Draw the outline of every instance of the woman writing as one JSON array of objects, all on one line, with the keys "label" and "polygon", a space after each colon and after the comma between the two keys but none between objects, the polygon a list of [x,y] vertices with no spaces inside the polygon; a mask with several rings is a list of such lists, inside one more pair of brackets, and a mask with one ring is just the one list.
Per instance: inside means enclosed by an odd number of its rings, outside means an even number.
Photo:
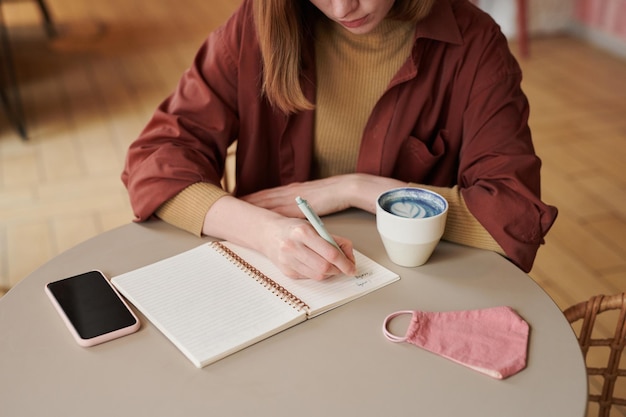
[{"label": "woman writing", "polygon": [[[155,215],[189,232],[226,239],[261,251],[289,276],[322,279],[337,273],[355,273],[351,241],[335,236],[344,254],[316,234],[295,205],[295,196],[305,197],[320,216],[354,207],[374,213],[376,197],[385,190],[410,185],[433,189],[449,201],[448,221],[443,239],[501,253],[525,271],[530,271],[538,249],[558,212],[540,200],[540,161],[534,151],[528,126],[528,102],[520,87],[521,72],[494,20],[465,0],[244,0],[239,10],[204,41],[191,67],[183,75],[175,91],[159,107],[137,140],[130,147],[123,176],[138,222]],[[231,195],[220,187],[228,146],[236,140],[236,189]]]}]

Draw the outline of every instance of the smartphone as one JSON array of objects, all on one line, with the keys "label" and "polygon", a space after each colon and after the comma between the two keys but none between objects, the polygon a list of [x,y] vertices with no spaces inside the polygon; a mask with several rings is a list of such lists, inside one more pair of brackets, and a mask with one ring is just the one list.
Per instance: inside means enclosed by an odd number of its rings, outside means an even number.
[{"label": "smartphone", "polygon": [[94,270],[85,273],[49,283],[45,287],[45,291],[78,344],[85,347],[99,344],[137,331],[140,326],[139,320],[102,272]]}]

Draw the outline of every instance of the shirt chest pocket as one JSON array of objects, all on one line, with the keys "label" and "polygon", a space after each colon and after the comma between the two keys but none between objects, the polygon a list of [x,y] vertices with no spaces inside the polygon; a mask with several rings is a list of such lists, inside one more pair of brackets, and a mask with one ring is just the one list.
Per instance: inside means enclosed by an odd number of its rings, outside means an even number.
[{"label": "shirt chest pocket", "polygon": [[440,130],[433,140],[428,142],[413,136],[409,136],[402,144],[397,155],[395,164],[393,177],[407,182],[426,183],[430,178],[435,176],[438,163],[443,157],[446,150],[446,143],[445,139],[447,135],[447,130]]}]

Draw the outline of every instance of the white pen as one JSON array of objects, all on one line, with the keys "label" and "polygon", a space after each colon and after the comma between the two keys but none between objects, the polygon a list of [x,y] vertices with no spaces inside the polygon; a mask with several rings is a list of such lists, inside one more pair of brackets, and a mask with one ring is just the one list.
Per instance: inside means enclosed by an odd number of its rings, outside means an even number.
[{"label": "white pen", "polygon": [[339,246],[325,228],[322,221],[319,216],[315,213],[306,200],[299,196],[295,198],[299,208],[320,236],[337,248],[340,252],[344,253]]}]

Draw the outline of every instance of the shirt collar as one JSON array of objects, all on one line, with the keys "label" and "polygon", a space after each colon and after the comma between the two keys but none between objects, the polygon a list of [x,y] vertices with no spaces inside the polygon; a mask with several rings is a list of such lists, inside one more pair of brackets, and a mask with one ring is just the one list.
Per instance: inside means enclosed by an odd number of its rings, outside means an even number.
[{"label": "shirt collar", "polygon": [[460,45],[464,42],[453,10],[452,3],[455,0],[436,0],[428,16],[417,23],[416,35],[416,39],[423,38],[427,38]]}]

